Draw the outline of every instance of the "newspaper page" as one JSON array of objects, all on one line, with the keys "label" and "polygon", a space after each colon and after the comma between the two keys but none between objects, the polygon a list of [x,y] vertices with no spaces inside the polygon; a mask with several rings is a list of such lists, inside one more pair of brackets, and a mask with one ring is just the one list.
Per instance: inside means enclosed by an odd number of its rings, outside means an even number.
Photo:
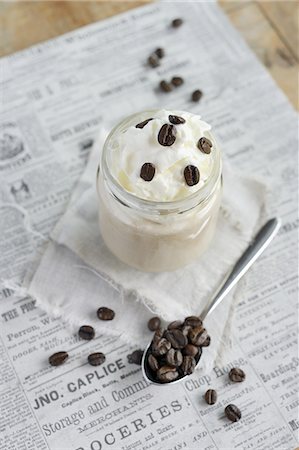
[{"label": "newspaper page", "polygon": [[[297,260],[296,251],[298,223],[296,157],[297,115],[215,3],[154,3],[86,27],[1,59],[0,178],[1,279],[0,304],[0,450],[43,449],[97,450],[200,449],[294,449],[298,445],[297,340]],[[129,347],[114,337],[100,336],[88,344],[90,352],[100,347],[107,356],[106,362],[97,368],[86,364],[86,344],[70,331],[61,320],[50,317],[36,306],[31,298],[15,294],[13,287],[21,282],[29,263],[44,247],[51,230],[65,209],[73,188],[84,167],[94,139],[101,126],[110,127],[126,115],[152,106],[177,107],[201,114],[217,131],[227,157],[236,168],[267,180],[273,191],[270,208],[272,213],[281,217],[283,222],[279,235],[248,275],[248,290],[236,308],[232,351],[226,351],[224,363],[205,374],[195,373],[176,386],[151,386],[143,379],[140,366],[129,364],[127,356],[139,346]],[[168,79],[178,74],[185,79],[184,85],[169,94],[160,92],[157,87],[161,79]],[[146,65],[147,56],[157,47],[165,47],[166,55],[162,65],[154,70]],[[72,356],[64,366],[53,368],[47,362],[49,355],[63,348]],[[224,407],[230,403],[238,404],[243,418],[235,424],[224,418]],[[228,370],[234,366],[243,368],[247,374],[245,383],[232,384],[228,378]],[[211,407],[204,403],[203,395],[209,387],[218,390],[218,402]],[[204,94],[200,104],[190,103],[190,93],[198,87]],[[176,31],[168,25],[176,17],[182,17],[185,23]]]}]

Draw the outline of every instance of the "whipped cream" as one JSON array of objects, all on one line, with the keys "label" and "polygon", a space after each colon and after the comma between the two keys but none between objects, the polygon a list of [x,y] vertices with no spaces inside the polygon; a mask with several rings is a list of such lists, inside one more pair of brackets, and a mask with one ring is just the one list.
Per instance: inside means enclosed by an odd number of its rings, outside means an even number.
[{"label": "whipped cream", "polygon": [[[183,111],[160,110],[156,111],[143,112],[130,118],[122,128],[116,129],[109,140],[107,161],[110,172],[120,185],[127,191],[142,199],[162,202],[183,199],[200,189],[210,177],[214,164],[216,148],[215,139],[210,135],[211,126],[205,122],[201,120],[200,116]],[[159,132],[164,124],[172,125],[175,129],[175,141],[170,145],[160,145],[158,138]],[[199,170],[199,178],[194,185],[188,185],[184,174],[186,167],[191,165]],[[141,168],[146,163],[150,163],[154,168],[154,175],[150,181],[141,177]],[[203,136],[212,142],[211,152],[207,154],[199,149],[198,142]],[[170,124],[169,115],[181,117],[186,121],[181,124]],[[153,118],[141,128],[137,128],[136,125],[150,118]]]}]

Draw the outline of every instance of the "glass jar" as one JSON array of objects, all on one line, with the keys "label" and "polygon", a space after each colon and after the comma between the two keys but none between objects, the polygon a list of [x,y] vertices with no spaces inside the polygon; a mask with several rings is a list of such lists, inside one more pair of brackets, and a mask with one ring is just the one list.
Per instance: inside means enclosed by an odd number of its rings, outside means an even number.
[{"label": "glass jar", "polygon": [[[220,150],[212,134],[206,131],[205,136],[211,140],[214,146],[210,156],[214,158],[212,172],[202,187],[187,197],[179,200],[162,202],[152,201],[139,198],[124,189],[114,177],[109,169],[109,153],[110,143],[116,133],[121,132],[133,123],[138,122],[139,114],[135,114],[124,120],[112,130],[105,142],[100,163],[97,174],[97,188],[99,200],[99,221],[102,236],[109,250],[123,262],[140,270],[152,272],[170,271],[182,267],[197,258],[207,249],[214,235],[220,205],[222,186],[222,167]],[[149,111],[149,117],[153,116],[156,111]]]}]

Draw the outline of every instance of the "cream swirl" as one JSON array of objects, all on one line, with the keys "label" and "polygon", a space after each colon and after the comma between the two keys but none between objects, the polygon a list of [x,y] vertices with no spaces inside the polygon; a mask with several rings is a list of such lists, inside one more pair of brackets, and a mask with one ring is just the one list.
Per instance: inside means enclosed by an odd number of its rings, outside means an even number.
[{"label": "cream swirl", "polygon": [[[109,141],[108,162],[109,168],[113,176],[124,189],[140,198],[155,201],[172,201],[185,198],[201,188],[210,177],[215,160],[214,155],[218,150],[216,142],[210,132],[212,126],[201,120],[200,116],[183,111],[176,111],[160,110],[156,111],[143,112],[130,118],[122,129],[118,130]],[[158,138],[160,130],[166,124],[173,126],[169,128],[175,136],[175,140],[170,139],[171,145],[162,145]],[[187,166],[195,166],[199,172],[199,178],[193,186],[187,183],[185,176]],[[211,141],[212,146],[210,154],[203,152],[198,143],[201,138],[205,138]],[[172,124],[169,116],[177,116],[184,119],[184,123]],[[148,167],[150,174],[147,178],[145,163],[151,163]],[[145,124],[141,124],[148,119],[152,119]],[[189,171],[191,175],[195,172]],[[139,123],[141,127],[136,127]]]}]

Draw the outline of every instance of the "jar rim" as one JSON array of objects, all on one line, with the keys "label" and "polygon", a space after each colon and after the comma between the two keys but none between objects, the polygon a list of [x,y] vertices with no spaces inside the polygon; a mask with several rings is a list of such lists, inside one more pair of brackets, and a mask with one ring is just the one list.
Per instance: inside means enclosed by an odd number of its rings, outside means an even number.
[{"label": "jar rim", "polygon": [[197,190],[186,197],[180,199],[168,201],[159,201],[140,198],[134,194],[124,189],[122,185],[118,181],[112,174],[109,168],[107,160],[107,151],[111,140],[115,132],[119,130],[125,124],[132,121],[136,116],[136,119],[145,114],[153,115],[159,109],[151,109],[132,114],[121,121],[111,130],[104,143],[101,158],[97,172],[97,189],[98,187],[98,179],[100,168],[102,169],[103,175],[108,182],[109,188],[115,199],[125,206],[138,209],[158,212],[162,214],[173,212],[183,212],[192,209],[208,199],[213,193],[216,188],[221,175],[222,170],[221,151],[213,133],[209,133],[212,137],[214,142],[216,142],[216,151],[214,155],[214,160],[215,164],[211,173],[203,185]]}]

